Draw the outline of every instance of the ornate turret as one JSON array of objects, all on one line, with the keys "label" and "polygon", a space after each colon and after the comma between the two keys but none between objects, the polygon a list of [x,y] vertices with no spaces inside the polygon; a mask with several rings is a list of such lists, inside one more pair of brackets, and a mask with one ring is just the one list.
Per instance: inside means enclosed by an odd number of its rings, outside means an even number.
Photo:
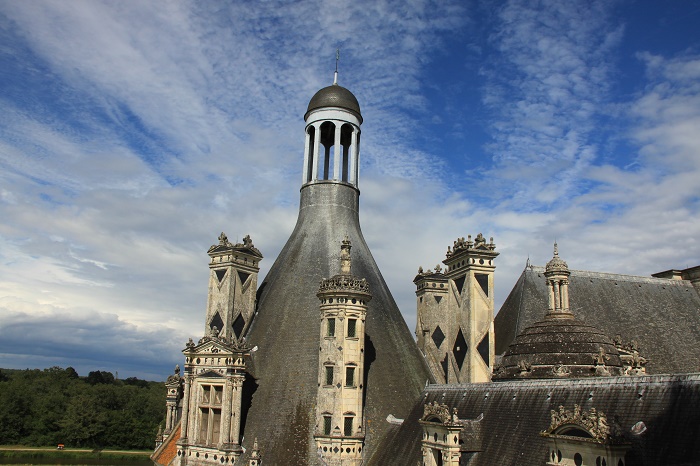
[{"label": "ornate turret", "polygon": [[494,379],[529,378],[554,378],[622,375],[622,363],[618,352],[612,340],[600,330],[575,318],[569,306],[568,279],[570,274],[567,264],[559,257],[557,244],[554,243],[554,257],[548,263],[544,272],[548,289],[548,308],[544,319],[526,328],[517,336],[504,355],[500,366],[494,374]]},{"label": "ornate turret", "polygon": [[568,289],[570,273],[566,262],[559,257],[558,252],[558,246],[556,242],[554,244],[554,256],[547,264],[545,270],[545,276],[547,280],[547,284],[549,299],[549,304],[547,316],[551,318],[574,318],[570,310]]},{"label": "ornate turret", "polygon": [[315,436],[318,454],[328,466],[352,466],[361,464],[365,436],[363,418],[365,324],[368,303],[372,298],[367,281],[351,275],[350,241],[346,238],[341,244],[340,273],[329,279],[322,279],[317,295],[321,303],[319,357],[318,365],[319,369]]}]

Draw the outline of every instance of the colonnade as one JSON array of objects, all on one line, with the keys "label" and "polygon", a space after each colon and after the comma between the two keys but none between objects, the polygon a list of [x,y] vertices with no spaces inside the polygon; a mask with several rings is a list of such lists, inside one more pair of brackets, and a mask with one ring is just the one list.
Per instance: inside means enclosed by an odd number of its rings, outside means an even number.
[{"label": "colonnade", "polygon": [[[347,182],[357,187],[359,174],[359,151],[360,129],[350,123],[344,122],[335,122],[326,120],[313,122],[307,126],[305,139],[303,184],[321,180],[331,180]],[[332,156],[332,176],[331,173],[331,154]]]}]

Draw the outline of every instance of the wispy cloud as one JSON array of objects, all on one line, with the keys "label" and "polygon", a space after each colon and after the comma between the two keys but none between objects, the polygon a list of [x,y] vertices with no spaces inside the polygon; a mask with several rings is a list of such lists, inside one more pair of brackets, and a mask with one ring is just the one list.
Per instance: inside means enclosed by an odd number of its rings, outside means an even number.
[{"label": "wispy cloud", "polygon": [[[363,107],[361,220],[366,238],[411,329],[415,324],[414,274],[418,266],[433,267],[456,237],[483,232],[498,244],[497,300],[502,301],[530,254],[535,264],[546,261],[556,236],[571,267],[639,274],[684,265],[688,257],[700,257],[698,199],[698,57],[688,53],[671,56],[637,50],[647,72],[623,100],[615,95],[616,52],[626,27],[615,15],[619,4],[606,2],[464,4],[424,0],[339,3],[323,1],[295,2],[58,2],[0,2],[0,82],[6,90],[0,98],[0,260],[0,334],[22,335],[41,325],[41,352],[19,337],[1,348],[0,364],[59,362],[47,349],[71,345],[67,354],[77,359],[90,346],[105,342],[84,367],[103,361],[105,371],[130,361],[129,370],[158,373],[155,353],[177,356],[183,339],[202,325],[208,275],[206,250],[223,229],[233,240],[249,233],[265,256],[260,274],[265,274],[294,226],[301,175],[304,112],[312,93],[331,83],[336,47],[341,48],[340,83],[353,91]],[[462,146],[447,146],[437,127],[456,131],[479,126],[491,137],[481,151],[470,153]],[[438,56],[481,70],[456,82],[433,69]],[[470,108],[462,98],[470,89],[478,89],[482,107]],[[81,335],[81,342],[66,343],[66,333]],[[137,346],[154,348],[140,356]]]}]

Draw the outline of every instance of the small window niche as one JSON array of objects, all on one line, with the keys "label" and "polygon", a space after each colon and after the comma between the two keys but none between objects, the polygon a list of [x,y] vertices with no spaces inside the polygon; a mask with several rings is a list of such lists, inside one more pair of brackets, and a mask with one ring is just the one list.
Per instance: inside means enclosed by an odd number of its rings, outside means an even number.
[{"label": "small window niche", "polygon": [[335,318],[329,318],[327,322],[327,327],[326,336],[329,337],[334,337],[335,335],[335,325],[336,323]]}]

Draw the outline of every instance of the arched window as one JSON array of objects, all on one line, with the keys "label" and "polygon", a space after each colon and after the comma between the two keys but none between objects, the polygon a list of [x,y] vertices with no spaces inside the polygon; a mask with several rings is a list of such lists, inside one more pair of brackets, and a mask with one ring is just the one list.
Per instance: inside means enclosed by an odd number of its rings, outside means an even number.
[{"label": "arched window", "polygon": [[349,181],[350,171],[350,164],[351,150],[353,127],[349,124],[344,124],[341,128],[341,137],[340,141],[342,149],[341,180],[347,182]]},{"label": "arched window", "polygon": [[316,139],[316,130],[314,126],[309,126],[308,131],[308,139],[309,141],[307,151],[307,157],[308,163],[306,169],[306,182],[312,181],[313,177],[314,155]]},{"label": "arched window", "polygon": [[335,124],[331,122],[327,121],[320,125],[320,142],[323,147],[323,149],[319,162],[323,162],[319,167],[318,179],[328,180],[330,176],[330,166],[331,152],[335,143]]}]

